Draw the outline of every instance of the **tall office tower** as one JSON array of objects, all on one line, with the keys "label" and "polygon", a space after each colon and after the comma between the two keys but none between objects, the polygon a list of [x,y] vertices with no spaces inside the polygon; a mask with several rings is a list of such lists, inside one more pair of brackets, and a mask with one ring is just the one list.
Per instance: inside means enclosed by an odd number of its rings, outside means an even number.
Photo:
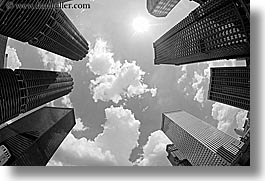
[{"label": "tall office tower", "polygon": [[189,1],[194,1],[200,4],[202,4],[208,1],[209,0],[191,0]]},{"label": "tall office tower", "polygon": [[59,72],[36,70],[28,70],[18,69],[14,71],[7,69],[0,69],[0,103],[0,124],[5,122],[17,116],[21,113],[24,113],[40,106],[51,101],[61,97],[70,93],[73,88],[73,80],[70,74],[63,72]]},{"label": "tall office tower", "polygon": [[167,159],[168,157],[168,159],[172,165],[173,166],[192,166],[191,164],[183,155],[174,144],[169,144],[168,146],[167,144],[166,150],[168,154]]},{"label": "tall office tower", "polygon": [[5,122],[17,116],[21,113],[21,103],[20,86],[15,74],[11,69],[0,69],[0,125]]},{"label": "tall office tower", "polygon": [[183,111],[175,111],[177,112],[163,113],[162,124],[162,130],[173,143],[177,148],[180,153],[194,166],[227,166],[234,165],[238,164],[241,154],[241,150],[244,146],[244,143],[234,138],[212,126],[197,118],[192,115],[187,113]]},{"label": "tall office tower", "polygon": [[166,17],[171,10],[181,1],[179,0],[147,0],[147,9],[150,14],[157,17]]},{"label": "tall office tower", "polygon": [[[55,108],[45,107],[30,114],[7,126],[0,130],[0,165],[11,166],[45,166],[58,148],[64,139],[71,130],[75,124],[75,118],[73,109],[65,108]],[[1,155],[1,149],[2,153],[6,153],[5,155]]]},{"label": "tall office tower", "polygon": [[0,68],[4,68],[5,63],[5,59],[6,55],[5,57],[6,47],[7,41],[7,37],[4,36],[0,34]]},{"label": "tall office tower", "polygon": [[204,3],[193,11],[184,19],[166,33],[153,44],[155,53],[155,57],[154,64],[168,64],[179,65],[221,59],[245,58],[250,56],[250,22],[246,10],[240,0],[210,0]]},{"label": "tall office tower", "polygon": [[218,68],[211,68],[210,89],[209,87],[208,98],[210,100],[215,101],[246,110],[250,110],[250,68],[248,67],[220,67]]},{"label": "tall office tower", "polygon": [[23,42],[27,42],[32,45],[76,61],[80,60],[84,58],[88,52],[89,48],[87,42],[77,29],[61,9],[57,8],[50,8],[54,6],[54,0],[41,0],[37,1],[33,0],[19,0],[13,3],[10,9],[10,1],[4,0],[0,5],[0,34],[4,35]]}]

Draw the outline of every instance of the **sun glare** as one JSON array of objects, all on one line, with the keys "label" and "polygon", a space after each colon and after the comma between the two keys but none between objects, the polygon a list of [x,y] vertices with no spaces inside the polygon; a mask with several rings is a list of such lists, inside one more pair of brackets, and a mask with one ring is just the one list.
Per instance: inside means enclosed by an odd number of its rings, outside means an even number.
[{"label": "sun glare", "polygon": [[133,27],[136,33],[140,33],[147,32],[149,29],[149,25],[150,27],[148,20],[142,17],[138,17],[134,19],[133,22]]}]

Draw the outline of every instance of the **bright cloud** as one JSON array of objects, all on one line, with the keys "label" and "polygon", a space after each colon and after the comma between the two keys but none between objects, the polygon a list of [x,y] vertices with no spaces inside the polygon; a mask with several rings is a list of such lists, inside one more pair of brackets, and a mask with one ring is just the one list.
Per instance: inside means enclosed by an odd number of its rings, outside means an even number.
[{"label": "bright cloud", "polygon": [[144,155],[143,153],[142,158],[138,159],[135,163],[136,165],[143,166],[171,166],[171,165],[167,158],[166,146],[169,144],[173,144],[161,130],[159,130],[154,132],[149,136],[147,144],[143,147]]},{"label": "bright cloud", "polygon": [[51,161],[49,165],[55,165],[55,163],[60,163],[64,165],[79,165],[104,166],[108,165],[125,166],[129,166],[133,164],[129,160],[132,150],[137,146],[140,133],[139,130],[140,125],[140,121],[136,120],[132,112],[129,110],[122,107],[112,107],[105,109],[106,116],[106,120],[103,133],[98,135],[95,139],[95,141],[91,141],[84,138],[79,139],[75,138],[72,134],[69,134]]},{"label": "bright cloud", "polygon": [[218,126],[217,128],[222,131],[225,132],[230,135],[235,137],[239,137],[238,136],[234,131],[234,129],[239,128],[241,129],[243,126],[245,122],[245,119],[247,115],[247,111],[243,110],[227,105],[220,103],[214,103],[212,107],[212,118],[218,121]]},{"label": "bright cloud", "polygon": [[85,127],[83,123],[81,118],[77,118],[76,120],[76,124],[73,129],[75,131],[84,131],[88,130],[88,127]]},{"label": "bright cloud", "polygon": [[73,105],[70,98],[70,97],[69,93],[68,95],[62,97],[61,103],[67,107],[68,108],[73,108]]},{"label": "bright cloud", "polygon": [[107,47],[107,43],[100,39],[96,42],[94,49],[90,52],[89,59],[90,57],[89,62],[87,65],[94,74],[99,75],[104,75],[110,73],[115,63],[113,56],[113,53],[110,52],[106,47]]},{"label": "bright cloud", "polygon": [[212,61],[203,63],[186,65],[182,66],[181,70],[183,73],[177,81],[179,88],[183,90],[185,95],[192,95],[194,100],[198,102],[203,106],[204,106],[204,102],[207,100],[207,96],[209,87],[210,75],[210,68],[217,67],[230,67],[238,65],[236,60],[219,60],[217,61]]},{"label": "bright cloud", "polygon": [[70,72],[72,69],[72,61],[63,57],[47,51],[42,49],[38,49],[38,52],[41,57],[41,61],[43,62],[45,68],[52,71],[66,72]]},{"label": "bright cloud", "polygon": [[90,88],[93,94],[93,98],[96,103],[98,100],[105,101],[112,101],[116,104],[124,98],[130,98],[136,96],[140,96],[145,93],[150,92],[153,97],[156,96],[157,90],[155,89],[149,89],[147,85],[143,83],[143,80],[145,73],[136,63],[135,61],[131,62],[125,60],[124,64],[119,61],[114,62],[113,54],[107,48],[107,43],[101,40],[97,40],[96,44],[94,48],[89,56],[89,62],[87,65],[94,74],[100,76],[95,79],[91,81]]},{"label": "bright cloud", "polygon": [[6,54],[8,54],[7,61],[7,68],[10,68],[14,70],[15,69],[19,69],[22,65],[21,61],[20,61],[15,48],[11,48],[10,46],[7,46],[6,50]]}]

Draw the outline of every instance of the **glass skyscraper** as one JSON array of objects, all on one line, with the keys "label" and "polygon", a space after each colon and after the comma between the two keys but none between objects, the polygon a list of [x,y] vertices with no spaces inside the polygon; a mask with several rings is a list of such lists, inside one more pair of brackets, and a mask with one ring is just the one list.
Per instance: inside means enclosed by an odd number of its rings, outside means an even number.
[{"label": "glass skyscraper", "polygon": [[147,9],[150,14],[157,17],[166,17],[171,10],[181,1],[179,0],[147,0]]},{"label": "glass skyscraper", "polygon": [[185,18],[162,36],[153,44],[155,53],[154,64],[167,64],[178,65],[222,59],[247,58],[250,56],[250,26],[249,11],[245,3],[239,0],[210,0],[201,5],[193,11]]},{"label": "glass skyscraper", "polygon": [[65,108],[57,108],[45,107],[38,110],[5,127],[0,130],[0,165],[9,166],[45,166],[58,148],[64,139],[71,130],[75,124],[75,117],[73,109]]},{"label": "glass skyscraper", "polygon": [[215,101],[232,106],[246,110],[250,110],[250,68],[248,67],[221,67],[217,68],[211,68],[210,89],[209,87],[208,98],[210,100]]},{"label": "glass skyscraper", "polygon": [[245,145],[244,143],[210,125],[188,113],[184,111],[177,111],[175,112],[163,113],[162,124],[162,130],[173,143],[181,154],[183,158],[187,159],[193,166],[224,166],[237,165],[238,162],[241,156],[241,151]]}]

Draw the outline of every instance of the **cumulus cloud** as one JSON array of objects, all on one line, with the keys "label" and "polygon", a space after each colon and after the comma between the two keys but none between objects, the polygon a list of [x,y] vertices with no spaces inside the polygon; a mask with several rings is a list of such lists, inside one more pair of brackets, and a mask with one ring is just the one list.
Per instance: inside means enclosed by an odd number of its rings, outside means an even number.
[{"label": "cumulus cloud", "polygon": [[216,103],[212,105],[212,118],[218,121],[218,125],[217,128],[222,131],[225,132],[230,135],[237,138],[239,136],[233,130],[237,128],[242,129],[245,122],[245,118],[246,118],[248,112],[244,110],[239,109],[231,106],[220,103]]},{"label": "cumulus cloud", "polygon": [[7,46],[6,50],[6,54],[8,54],[7,61],[7,68],[14,69],[12,70],[16,69],[19,69],[22,65],[21,61],[20,61],[15,48],[11,48],[10,46]]},{"label": "cumulus cloud", "polygon": [[87,63],[87,65],[94,74],[99,75],[104,75],[110,73],[115,63],[113,56],[113,52],[112,54],[106,47],[107,47],[107,42],[102,41],[104,40],[99,39],[96,43],[94,48],[90,53],[89,59],[90,57],[89,63]]},{"label": "cumulus cloud", "polygon": [[105,101],[112,101],[115,103],[117,103],[125,98],[129,98],[142,95],[145,93],[150,92],[153,97],[156,96],[157,90],[154,88],[149,89],[147,85],[143,83],[143,79],[146,73],[137,65],[135,61],[130,62],[126,60],[123,63],[119,61],[114,61],[113,54],[107,48],[107,43],[101,40],[97,40],[94,48],[91,52],[89,56],[89,62],[87,66],[94,74],[99,76],[95,80],[91,80],[90,89],[93,94],[93,98],[96,103],[98,100]]},{"label": "cumulus cloud", "polygon": [[76,124],[73,129],[75,131],[84,131],[88,130],[88,127],[85,127],[83,123],[81,118],[77,118],[76,120]]},{"label": "cumulus cloud", "polygon": [[141,158],[136,161],[135,164],[139,166],[171,166],[170,162],[168,161],[167,156],[166,148],[167,144],[173,144],[161,130],[159,130],[154,132],[149,136],[147,144],[143,147],[143,150],[144,152]]},{"label": "cumulus cloud", "polygon": [[204,76],[197,73],[199,72],[195,71],[194,74],[193,82],[192,87],[196,92],[195,97],[194,95],[194,100],[197,101],[202,104],[203,107],[203,104],[206,99],[207,92],[208,88],[209,79],[206,79],[208,78]]},{"label": "cumulus cloud", "polygon": [[207,96],[209,88],[210,74],[210,68],[217,67],[228,67],[237,66],[237,61],[233,59],[234,60],[223,60],[213,61],[202,63],[186,65],[182,66],[181,70],[183,73],[177,81],[179,89],[183,90],[185,91],[183,91],[185,95],[190,96],[191,95],[195,101],[199,102],[203,107],[206,100],[207,100]]},{"label": "cumulus cloud", "polygon": [[53,163],[61,163],[64,165],[86,165],[97,166],[104,165],[129,166],[133,164],[129,160],[132,150],[137,146],[140,132],[139,133],[140,121],[136,120],[132,112],[129,110],[122,107],[115,107],[111,106],[105,110],[106,118],[106,122],[104,125],[104,131],[95,138],[95,141],[91,141],[84,138],[79,139],[75,138],[72,134],[69,134],[62,144],[58,151],[54,156],[50,165]]},{"label": "cumulus cloud", "polygon": [[70,72],[72,69],[72,61],[63,57],[47,51],[42,49],[38,49],[38,52],[41,57],[41,61],[43,62],[45,68],[52,71],[66,72]]},{"label": "cumulus cloud", "polygon": [[61,103],[67,107],[68,108],[73,108],[73,105],[70,98],[70,97],[69,93],[68,95],[62,97]]}]

